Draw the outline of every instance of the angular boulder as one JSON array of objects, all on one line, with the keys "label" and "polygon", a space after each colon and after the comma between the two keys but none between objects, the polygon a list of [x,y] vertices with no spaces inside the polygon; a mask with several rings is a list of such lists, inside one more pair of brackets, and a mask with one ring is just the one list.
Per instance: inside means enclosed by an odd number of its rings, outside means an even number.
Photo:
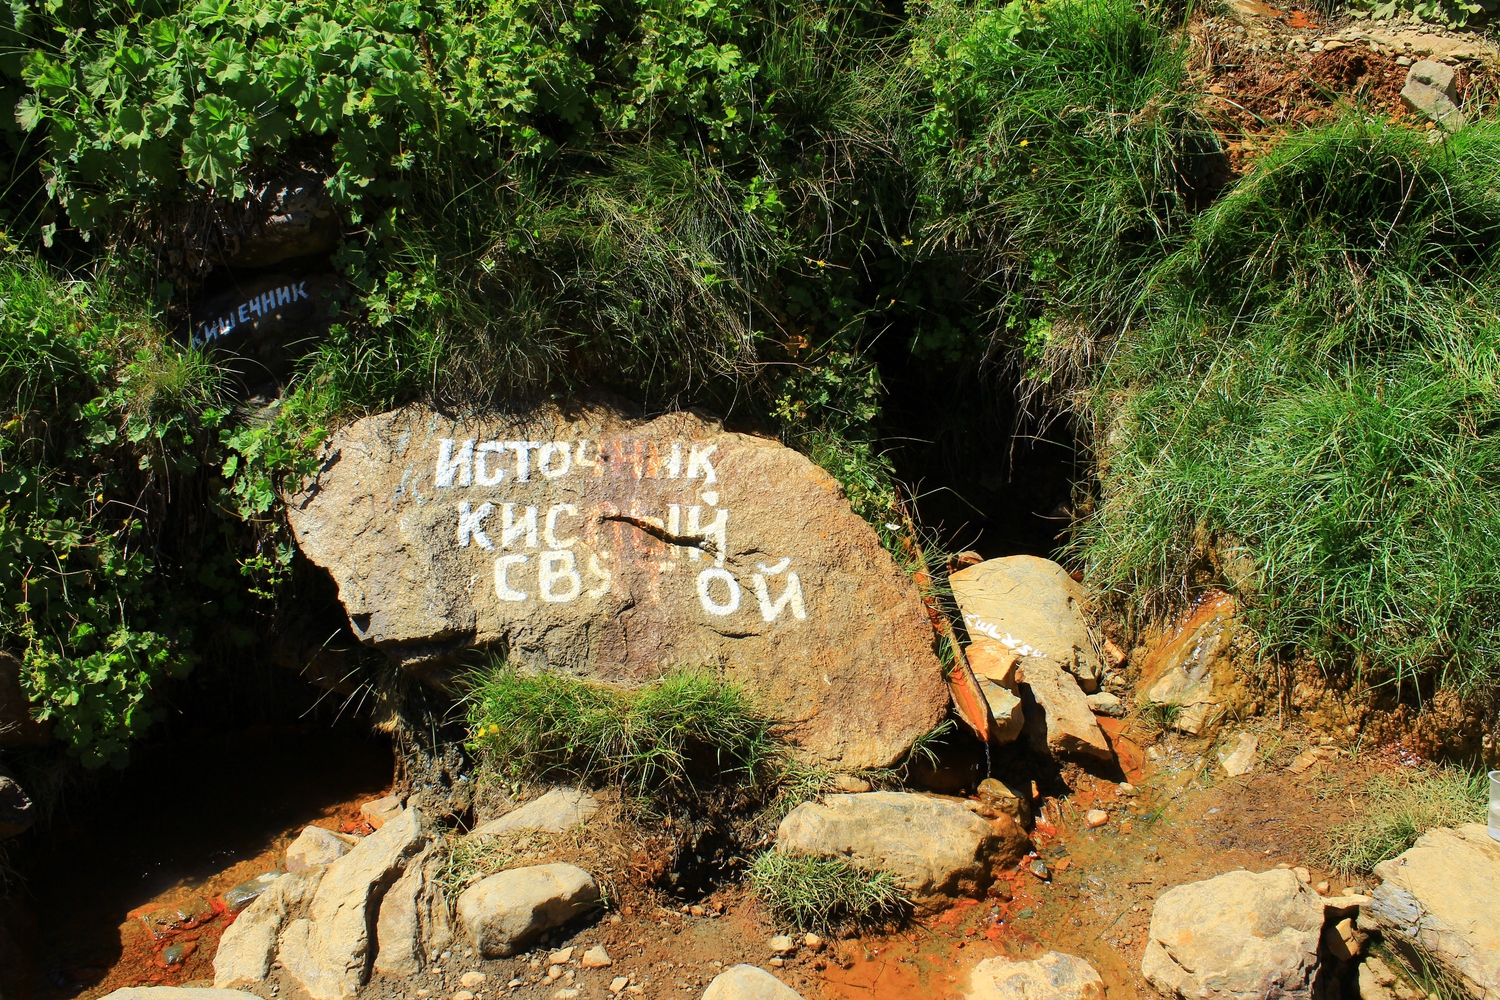
[{"label": "angular boulder", "polygon": [[1112,758],[1113,752],[1090,707],[1086,696],[1072,675],[1050,660],[1034,658],[1027,660],[1019,676],[1034,702],[1025,718],[1025,727],[1030,744],[1038,751],[1056,756],[1083,755],[1104,759]]},{"label": "angular boulder", "polygon": [[1105,1000],[1104,984],[1098,972],[1087,962],[1080,958],[1051,950],[1036,960],[1014,960],[996,956],[982,961],[972,971],[967,1000]]},{"label": "angular boulder", "polygon": [[1057,562],[1032,556],[1021,555],[987,560],[951,574],[950,582],[973,646],[981,651],[976,671],[990,663],[1007,664],[1007,654],[1018,657],[1023,671],[1033,659],[1046,659],[1074,676],[1087,692],[1098,690],[1104,668],[1082,610],[1088,594]]},{"label": "angular boulder", "polygon": [[702,995],[702,1000],[802,1000],[801,995],[783,984],[768,972],[757,967],[741,963],[721,973],[712,980]]},{"label": "angular boulder", "polygon": [[1138,689],[1145,692],[1141,702],[1170,706],[1176,710],[1170,721],[1172,727],[1190,734],[1198,734],[1210,719],[1218,702],[1215,692],[1215,670],[1232,649],[1236,607],[1233,598],[1223,592],[1209,595],[1185,615],[1165,641],[1150,652],[1144,660]]},{"label": "angular boulder", "polygon": [[853,513],[833,477],[775,440],[730,432],[690,412],[637,421],[609,408],[536,408],[522,414],[457,420],[414,407],[363,419],[337,432],[326,445],[321,470],[287,499],[290,524],[303,554],[332,574],[355,633],[418,673],[438,669],[443,656],[470,646],[504,646],[513,659],[622,685],[650,681],[671,666],[714,664],[785,721],[807,755],[847,767],[888,766],[946,712],[947,692],[917,587],[883,549],[873,529]]},{"label": "angular boulder", "polygon": [[290,913],[315,892],[323,874],[322,868],[310,871],[284,875],[276,879],[249,904],[223,932],[214,959],[214,987],[221,990],[234,990],[253,986],[266,980],[275,957],[278,940]]},{"label": "angular boulder", "polygon": [[533,831],[548,833],[559,833],[575,830],[589,820],[599,809],[598,801],[588,792],[572,788],[556,788],[506,814],[477,827],[469,836],[497,835],[510,832]]},{"label": "angular boulder", "polygon": [[446,950],[454,940],[447,898],[437,880],[443,862],[435,848],[429,847],[423,854],[408,864],[404,872],[382,899],[377,920],[377,950],[374,969],[383,974],[396,977],[416,975],[426,966],[428,956]]},{"label": "angular boulder", "polygon": [[278,956],[284,967],[315,1000],[336,1000],[353,994],[368,980],[374,956],[376,915],[385,893],[402,873],[406,865],[428,843],[418,811],[408,808],[327,868],[310,903],[306,917],[291,921],[282,934]]},{"label": "angular boulder", "polygon": [[600,899],[600,892],[592,876],[576,866],[556,863],[508,870],[488,877],[468,888],[459,898],[457,910],[463,930],[485,958],[508,957],[546,931],[564,924],[580,915]]},{"label": "angular boulder", "polygon": [[978,803],[927,794],[880,791],[856,794],[826,796],[822,802],[804,802],[787,815],[778,828],[775,848],[784,852],[848,857],[864,865],[896,874],[907,891],[917,898],[978,893],[990,883],[994,864],[1019,857],[1028,842],[1025,834],[1008,814],[990,820],[978,814]]},{"label": "angular boulder", "polygon": [[1500,996],[1500,921],[1495,908],[1500,896],[1500,842],[1491,839],[1484,824],[1473,824],[1454,828],[1433,828],[1422,835],[1414,846],[1396,858],[1377,865],[1373,872],[1383,880],[1361,911],[1360,927],[1372,922],[1387,941],[1460,979],[1476,998]]},{"label": "angular boulder", "polygon": [[1319,943],[1324,923],[1324,901],[1289,869],[1260,872],[1236,871],[1168,890],[1155,902],[1141,972],[1162,993],[1190,1000],[1311,1000],[1319,962]]}]

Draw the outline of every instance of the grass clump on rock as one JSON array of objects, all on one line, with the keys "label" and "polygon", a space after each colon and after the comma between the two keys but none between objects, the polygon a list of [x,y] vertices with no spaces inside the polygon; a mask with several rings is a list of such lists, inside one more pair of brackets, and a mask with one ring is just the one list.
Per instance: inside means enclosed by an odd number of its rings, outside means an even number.
[{"label": "grass clump on rock", "polygon": [[876,926],[899,920],[909,912],[911,903],[894,873],[866,868],[842,857],[785,852],[772,849],[761,854],[748,869],[749,884],[778,919],[805,931],[821,931]]},{"label": "grass clump on rock", "polygon": [[773,733],[773,721],[757,709],[743,688],[702,668],[674,669],[655,682],[625,690],[548,671],[526,672],[504,663],[478,676],[468,697],[471,747],[502,775],[515,780],[595,780],[619,786],[630,794],[643,797],[690,793],[697,784],[755,784],[780,756],[781,748]]},{"label": "grass clump on rock", "polygon": [[1483,822],[1487,799],[1488,779],[1483,771],[1470,772],[1459,768],[1433,766],[1392,774],[1376,774],[1365,787],[1366,804],[1361,816],[1335,829],[1324,852],[1328,868],[1346,877],[1370,872],[1377,864],[1392,859],[1411,847],[1427,829]]}]

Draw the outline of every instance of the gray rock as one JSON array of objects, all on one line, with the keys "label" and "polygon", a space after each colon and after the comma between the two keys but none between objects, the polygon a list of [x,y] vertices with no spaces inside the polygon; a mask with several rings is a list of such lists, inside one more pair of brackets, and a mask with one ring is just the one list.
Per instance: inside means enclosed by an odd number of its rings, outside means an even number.
[{"label": "gray rock", "polygon": [[34,804],[13,774],[0,766],[0,839],[16,836],[24,832],[34,824],[36,817]]},{"label": "gray rock", "polygon": [[850,509],[835,478],[773,439],[733,433],[694,414],[678,412],[643,422],[606,408],[536,408],[521,414],[460,421],[414,407],[362,419],[338,431],[325,447],[323,467],[288,503],[288,517],[301,551],[332,574],[355,633],[420,675],[442,670],[443,656],[473,645],[505,646],[514,660],[608,682],[632,685],[657,676],[665,664],[711,663],[748,689],[772,715],[795,720],[790,733],[807,754],[847,769],[890,765],[946,714],[948,695],[917,586],[885,551],[873,529]]},{"label": "gray rock", "polygon": [[852,795],[829,795],[821,802],[804,802],[787,815],[778,828],[776,848],[784,852],[851,857],[863,865],[895,873],[909,893],[918,898],[976,892],[989,884],[992,864],[999,858],[1015,853],[1014,824],[988,820],[977,813],[978,803],[932,795],[883,791]]},{"label": "gray rock", "polygon": [[1164,994],[1190,1000],[1310,1000],[1319,964],[1319,943],[1324,921],[1323,900],[1288,869],[1260,873],[1237,871],[1170,889],[1155,902],[1142,967],[1143,976]]},{"label": "gray rock", "polygon": [[1018,657],[1023,670],[1034,659],[1045,659],[1074,675],[1086,691],[1096,691],[1105,671],[1082,611],[1088,592],[1055,561],[1024,555],[987,560],[950,575],[950,582],[971,639],[971,659],[976,659],[976,672],[988,672],[987,663],[1005,663],[1007,654]]},{"label": "gray rock", "polygon": [[343,836],[321,827],[309,826],[287,847],[284,866],[286,871],[295,872],[328,865],[349,853],[358,840]]},{"label": "gray rock", "polygon": [[588,873],[572,865],[554,863],[508,870],[488,877],[467,889],[460,897],[457,908],[461,926],[483,956],[489,958],[509,956],[544,932],[564,924],[582,914],[600,898],[599,888]]},{"label": "gray rock", "polygon": [[588,792],[573,788],[556,788],[506,814],[475,829],[470,836],[493,835],[523,830],[550,833],[560,833],[575,830],[587,822],[598,810],[599,802]]},{"label": "gray rock", "polygon": [[423,855],[409,863],[404,872],[381,901],[377,923],[378,948],[374,968],[385,975],[399,977],[417,974],[425,967],[427,956],[446,950],[454,940],[447,899],[437,880],[442,860],[434,848],[429,847]]},{"label": "gray rock", "polygon": [[216,989],[232,990],[252,986],[266,979],[275,956],[279,936],[292,910],[313,895],[323,875],[323,868],[302,873],[287,874],[275,880],[224,931],[214,958],[214,983]]},{"label": "gray rock", "polygon": [[1412,65],[1400,95],[1404,104],[1411,110],[1424,114],[1449,132],[1465,127],[1466,119],[1458,105],[1458,97],[1454,81],[1454,68],[1442,63],[1423,59]]},{"label": "gray rock", "polygon": [[1383,880],[1360,913],[1360,927],[1373,926],[1390,942],[1418,952],[1427,963],[1462,981],[1475,997],[1500,996],[1500,922],[1495,915],[1496,900],[1500,900],[1500,843],[1490,838],[1483,823],[1451,828],[1432,828],[1422,835],[1414,846],[1396,858],[1377,865],[1373,872]]},{"label": "gray rock", "polygon": [[971,973],[970,990],[965,995],[968,1000],[1105,1000],[1104,982],[1096,970],[1083,959],[1054,951],[1050,951],[1036,960],[1013,960],[1002,957],[994,957],[981,961]]},{"label": "gray rock", "polygon": [[409,808],[328,867],[308,907],[308,917],[291,921],[282,934],[278,955],[285,969],[316,1000],[336,1000],[354,994],[368,979],[374,957],[376,916],[382,898],[402,872],[407,862],[427,844],[419,812]]},{"label": "gray rock", "polygon": [[801,995],[783,984],[769,973],[755,966],[742,964],[734,966],[715,977],[702,995],[702,1000],[802,1000]]},{"label": "gray rock", "polygon": [[1029,658],[1022,669],[1021,680],[1034,699],[1034,709],[1026,714],[1025,727],[1029,742],[1036,751],[1056,756],[1082,755],[1106,759],[1113,758],[1113,753],[1088,704],[1086,696],[1072,675],[1048,659]]},{"label": "gray rock", "polygon": [[236,990],[215,988],[177,987],[157,987],[129,987],[118,989],[105,996],[102,1000],[258,1000],[254,994]]}]

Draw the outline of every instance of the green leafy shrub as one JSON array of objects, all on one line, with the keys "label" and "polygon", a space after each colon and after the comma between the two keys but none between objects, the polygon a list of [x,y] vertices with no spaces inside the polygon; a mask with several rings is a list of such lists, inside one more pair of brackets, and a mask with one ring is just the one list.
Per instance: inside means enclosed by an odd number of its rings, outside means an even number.
[{"label": "green leafy shrub", "polygon": [[755,784],[781,752],[769,719],[756,710],[743,690],[705,670],[679,669],[631,691],[584,681],[551,671],[527,673],[506,664],[474,675],[468,698],[471,749],[504,776],[515,780],[594,779],[618,785],[637,796],[691,795],[695,784]]},{"label": "green leafy shrub", "polygon": [[905,917],[912,905],[895,874],[863,867],[843,857],[781,852],[773,849],[761,853],[747,870],[749,884],[778,920],[804,931],[833,931],[882,926]]},{"label": "green leafy shrub", "polygon": [[1206,564],[1238,591],[1270,654],[1299,649],[1375,669],[1370,679],[1410,680],[1431,670],[1454,686],[1492,683],[1500,662],[1500,584],[1490,569],[1500,557],[1500,339],[1494,312],[1500,205],[1496,192],[1500,131],[1487,122],[1436,145],[1424,133],[1395,124],[1355,120],[1289,137],[1195,225],[1191,241],[1152,275],[1145,319],[1126,332],[1097,372],[1085,406],[1099,451],[1101,497],[1076,546],[1097,585],[1128,591],[1148,607],[1168,604]]}]

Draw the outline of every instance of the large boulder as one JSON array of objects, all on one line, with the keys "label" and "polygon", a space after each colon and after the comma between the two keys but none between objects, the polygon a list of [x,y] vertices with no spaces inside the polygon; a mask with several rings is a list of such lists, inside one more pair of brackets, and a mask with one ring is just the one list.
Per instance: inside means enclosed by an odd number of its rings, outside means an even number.
[{"label": "large boulder", "polygon": [[1147,655],[1142,665],[1138,691],[1145,692],[1140,701],[1173,707],[1175,711],[1170,717],[1170,726],[1190,734],[1198,734],[1212,718],[1220,699],[1216,692],[1217,674],[1225,672],[1233,648],[1236,606],[1232,597],[1221,592],[1208,595],[1185,615],[1165,640]]},{"label": "large boulder", "polygon": [[274,880],[223,932],[214,959],[214,985],[216,989],[231,990],[253,986],[266,980],[276,955],[277,942],[291,912],[315,892],[323,874],[323,868],[310,871],[284,875]]},{"label": "large boulder", "polygon": [[532,831],[547,833],[559,833],[575,830],[588,821],[599,809],[598,801],[588,792],[573,788],[557,788],[549,791],[538,798],[476,828],[470,836],[498,835],[511,832]]},{"label": "large boulder", "polygon": [[678,412],[643,422],[606,408],[536,408],[523,414],[459,420],[416,407],[365,418],[336,433],[326,446],[321,470],[288,499],[288,517],[301,551],[332,574],[355,633],[419,674],[438,668],[446,655],[476,644],[506,647],[511,658],[616,683],[648,682],[673,665],[712,664],[746,686],[771,712],[786,720],[808,755],[848,767],[889,765],[944,717],[948,696],[917,587],[883,549],[875,532],[850,509],[837,482],[808,459],[771,439],[730,432],[694,413]]},{"label": "large boulder", "polygon": [[1261,873],[1237,871],[1173,888],[1162,895],[1154,905],[1142,967],[1145,978],[1164,994],[1190,1000],[1311,1000],[1319,961],[1318,946],[1324,923],[1324,901],[1291,871],[1278,869]]},{"label": "large boulder", "polygon": [[727,969],[714,978],[702,995],[702,1000],[802,1000],[801,995],[783,984],[769,973],[755,966],[740,964]]},{"label": "large boulder", "polygon": [[1361,927],[1368,922],[1379,928],[1386,940],[1409,952],[1418,952],[1424,963],[1440,967],[1461,980],[1476,998],[1500,996],[1500,919],[1495,912],[1500,895],[1500,843],[1490,838],[1485,825],[1473,824],[1455,828],[1435,828],[1424,833],[1410,849],[1394,859],[1376,865],[1375,874],[1383,880],[1361,912]]},{"label": "large boulder", "polygon": [[375,952],[375,923],[381,901],[408,863],[428,843],[417,809],[408,809],[328,867],[308,907],[307,917],[290,921],[282,935],[278,955],[286,971],[316,1000],[335,1000],[352,995],[368,980]]},{"label": "large boulder", "polygon": [[[1017,658],[1023,670],[1033,659],[1047,660],[1072,674],[1087,692],[1098,691],[1104,668],[1082,610],[1088,594],[1057,562],[1037,557],[1021,555],[983,561],[951,574],[950,582],[971,640],[971,659],[976,660],[975,670],[988,675]],[[1001,675],[991,678],[1003,682]]]},{"label": "large boulder", "polygon": [[438,881],[443,861],[435,847],[429,847],[424,854],[408,864],[404,872],[381,901],[377,922],[377,951],[374,968],[385,975],[398,977],[414,975],[425,967],[428,956],[444,951],[452,944],[453,936],[448,901]]},{"label": "large boulder", "polygon": [[997,956],[981,961],[972,972],[968,1000],[1105,1000],[1104,983],[1096,970],[1083,959],[1051,950],[1036,960],[1015,960]]},{"label": "large boulder", "polygon": [[777,831],[776,848],[784,852],[844,856],[870,867],[891,872],[901,880],[905,889],[917,898],[975,893],[990,884],[993,865],[1019,857],[1029,840],[1009,814],[987,819],[978,813],[979,803],[925,794],[880,791],[858,794],[828,795],[821,802],[803,802],[784,818]]},{"label": "large boulder", "polygon": [[573,865],[555,863],[507,870],[483,879],[466,890],[459,898],[457,909],[461,926],[481,954],[489,958],[509,956],[546,931],[564,924],[580,915],[600,899],[600,892],[592,876]]}]

